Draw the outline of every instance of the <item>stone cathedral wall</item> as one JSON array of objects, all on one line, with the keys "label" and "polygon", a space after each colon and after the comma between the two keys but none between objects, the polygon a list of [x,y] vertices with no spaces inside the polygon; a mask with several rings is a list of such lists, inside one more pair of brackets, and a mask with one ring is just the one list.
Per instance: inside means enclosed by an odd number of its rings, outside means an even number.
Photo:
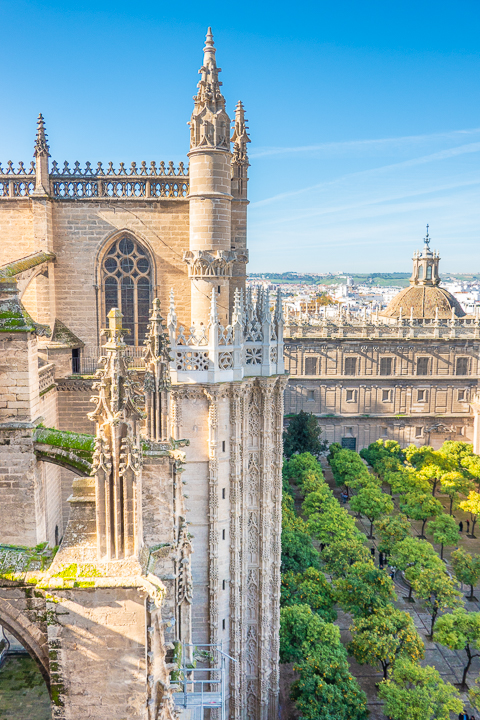
[{"label": "stone cathedral wall", "polygon": [[281,465],[282,458],[281,429],[285,378],[271,377],[224,384],[218,386],[174,387],[172,414],[179,436],[191,438],[184,474],[187,513],[193,540],[192,570],[195,602],[193,608],[193,642],[222,642],[224,650],[238,658],[238,662],[230,666],[230,716],[237,718],[264,718],[276,716],[276,702],[278,687],[278,628],[279,620]]},{"label": "stone cathedral wall", "polygon": [[[129,232],[153,254],[154,264],[153,295],[160,298],[165,314],[168,307],[170,290],[174,287],[178,321],[188,327],[190,322],[190,283],[182,256],[189,243],[189,217],[188,200],[175,200],[145,202],[125,201],[48,201],[52,214],[50,250],[56,254],[55,271],[55,296],[56,316],[87,345],[99,345],[98,331],[106,323],[104,318],[97,318],[97,305],[101,304],[96,286],[99,280],[97,263],[113,238],[122,231]],[[45,236],[38,236],[39,228],[35,227],[31,205],[28,201],[3,201],[0,214],[0,266],[41,249],[45,249]],[[36,321],[52,324],[45,300],[48,284],[43,275],[32,280],[24,295],[23,303]]]}]

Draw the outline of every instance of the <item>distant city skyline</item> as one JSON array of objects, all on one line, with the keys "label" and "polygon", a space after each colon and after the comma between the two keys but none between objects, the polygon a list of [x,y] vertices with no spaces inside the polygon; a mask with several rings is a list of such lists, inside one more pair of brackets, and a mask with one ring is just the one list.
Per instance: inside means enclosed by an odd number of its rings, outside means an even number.
[{"label": "distant city skyline", "polygon": [[478,249],[480,237],[480,99],[477,86],[480,73],[480,3],[470,0],[452,3],[408,0],[400,5],[373,2],[303,3],[293,14],[285,3],[242,3],[242,11],[216,2],[204,7],[186,0],[180,8],[147,2],[135,5],[125,2],[84,3],[18,0],[15,4],[0,0],[3,55],[15,58],[13,71],[2,75],[3,112],[0,121],[0,163],[31,161],[36,115],[44,113],[53,160],[75,162],[186,161],[189,137],[187,126],[198,76],[191,70],[200,66],[206,26],[212,25],[229,115],[241,98],[250,121],[251,147],[249,231],[250,271],[333,271],[347,262],[353,272],[408,271],[413,251],[421,246],[428,221],[433,245],[442,256],[441,272],[460,272],[480,264]]}]

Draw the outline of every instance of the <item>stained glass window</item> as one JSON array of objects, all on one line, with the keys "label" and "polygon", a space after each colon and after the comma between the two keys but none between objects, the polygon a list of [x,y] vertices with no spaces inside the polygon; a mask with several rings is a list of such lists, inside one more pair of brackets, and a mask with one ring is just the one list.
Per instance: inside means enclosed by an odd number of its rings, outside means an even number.
[{"label": "stained glass window", "polygon": [[130,345],[142,345],[146,333],[152,296],[152,278],[151,265],[148,255],[141,245],[129,237],[122,237],[113,244],[104,259],[102,271],[105,317],[113,307],[118,307],[123,315],[123,326],[130,332],[125,335],[125,342]]}]

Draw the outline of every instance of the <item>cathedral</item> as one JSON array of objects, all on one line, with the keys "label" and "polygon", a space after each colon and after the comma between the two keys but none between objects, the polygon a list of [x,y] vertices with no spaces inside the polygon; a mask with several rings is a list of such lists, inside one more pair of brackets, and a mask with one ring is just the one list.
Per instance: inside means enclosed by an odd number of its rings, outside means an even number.
[{"label": "cathedral", "polygon": [[205,710],[218,719],[273,720],[278,715],[282,427],[285,378],[281,297],[272,307],[268,294],[246,291],[248,136],[243,103],[237,103],[233,123],[226,111],[212,34],[208,29],[191,119],[188,163],[142,161],[119,165],[53,161],[43,115],[39,115],[33,163],[0,164],[0,619],[0,637],[15,638],[36,660],[50,692],[55,720],[144,720],[203,719]]},{"label": "cathedral", "polygon": [[285,414],[307,411],[317,415],[325,439],[358,451],[378,439],[398,441],[403,448],[410,443],[440,447],[446,439],[473,443],[475,452],[480,453],[478,382],[479,384],[480,317],[466,315],[456,299],[441,286],[439,271],[440,254],[430,248],[428,228],[422,251],[415,251],[410,285],[395,296],[384,311],[353,317],[339,309],[335,318],[313,316],[306,322],[287,321],[285,328],[285,364],[290,377],[285,396]]}]

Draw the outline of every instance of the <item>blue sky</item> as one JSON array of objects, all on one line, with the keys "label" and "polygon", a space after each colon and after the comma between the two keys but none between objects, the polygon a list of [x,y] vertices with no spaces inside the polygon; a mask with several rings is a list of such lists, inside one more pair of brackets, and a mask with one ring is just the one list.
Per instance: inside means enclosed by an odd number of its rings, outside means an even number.
[{"label": "blue sky", "polygon": [[410,271],[412,251],[420,245],[428,221],[434,246],[441,251],[443,271],[479,271],[480,209],[480,1],[336,0],[297,3],[153,2],[52,2],[0,1],[2,43],[0,161],[31,161],[36,115],[41,111],[46,119],[52,157],[58,161],[101,161],[184,160],[188,147],[188,127],[206,27],[212,24],[229,113],[240,98],[245,104],[252,138],[249,223],[250,271]]}]

